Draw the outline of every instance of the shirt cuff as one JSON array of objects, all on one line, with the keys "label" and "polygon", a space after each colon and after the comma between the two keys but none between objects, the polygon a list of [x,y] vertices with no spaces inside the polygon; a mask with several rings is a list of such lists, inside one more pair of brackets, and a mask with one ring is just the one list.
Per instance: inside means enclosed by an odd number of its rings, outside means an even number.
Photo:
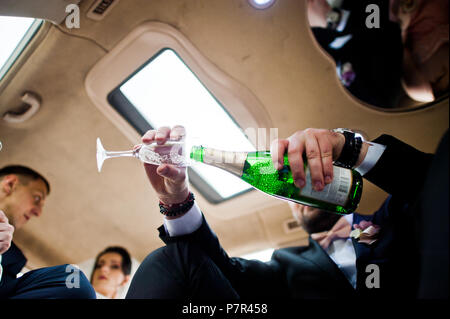
[{"label": "shirt cuff", "polygon": [[358,172],[363,176],[373,168],[383,153],[386,147],[386,146],[379,144],[371,142],[365,142],[369,144],[368,150],[366,155],[364,159],[360,165],[354,169]]},{"label": "shirt cuff", "polygon": [[164,217],[164,226],[167,234],[171,237],[186,235],[191,233],[197,230],[201,226],[202,222],[202,214],[197,204],[194,201],[194,204],[188,212],[182,216],[178,218],[169,220]]}]

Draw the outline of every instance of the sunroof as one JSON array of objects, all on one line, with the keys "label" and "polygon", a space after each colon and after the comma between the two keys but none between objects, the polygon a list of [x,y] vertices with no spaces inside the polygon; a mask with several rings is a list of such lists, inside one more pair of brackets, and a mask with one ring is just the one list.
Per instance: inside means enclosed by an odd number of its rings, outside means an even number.
[{"label": "sunroof", "polygon": [[[164,49],[147,64],[119,87],[120,92],[126,97],[148,123],[153,128],[164,126],[184,125],[188,136],[193,137],[193,143],[200,143],[207,146],[219,149],[238,151],[251,151],[256,149],[247,138],[241,129],[209,91],[205,87],[172,49]],[[200,164],[192,168],[223,200],[249,189],[248,185],[235,176],[216,168]]]},{"label": "sunroof", "polygon": [[42,20],[32,18],[20,17],[0,16],[0,43],[1,41],[0,50],[0,80],[1,80],[13,64],[17,58],[26,46],[42,22]]}]

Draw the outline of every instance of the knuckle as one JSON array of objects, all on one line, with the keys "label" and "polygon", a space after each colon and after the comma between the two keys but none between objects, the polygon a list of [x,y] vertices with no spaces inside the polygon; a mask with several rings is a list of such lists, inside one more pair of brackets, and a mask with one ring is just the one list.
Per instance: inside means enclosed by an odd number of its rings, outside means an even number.
[{"label": "knuckle", "polygon": [[180,125],[177,125],[173,126],[172,130],[176,129],[183,130],[185,129],[184,126]]},{"label": "knuckle", "polygon": [[305,137],[310,140],[315,139],[318,137],[317,131],[316,129],[308,128],[309,129],[305,130]]},{"label": "knuckle", "polygon": [[326,134],[332,137],[339,137],[339,136],[341,133],[336,132],[332,130],[329,130],[327,133],[329,134]]},{"label": "knuckle", "polygon": [[159,127],[157,131],[160,132],[165,132],[170,131],[170,127],[166,126],[161,126],[163,127]]},{"label": "knuckle", "polygon": [[327,159],[332,157],[332,150],[330,149],[326,149],[322,151],[321,156],[322,158]]},{"label": "knuckle", "polygon": [[291,138],[296,138],[302,135],[304,131],[299,131],[301,130],[294,132],[291,136]]},{"label": "knuckle", "polygon": [[320,155],[318,151],[319,150],[313,149],[308,149],[306,152],[306,156],[308,160],[310,160],[317,159]]},{"label": "knuckle", "polygon": [[145,132],[144,136],[150,136],[156,133],[156,130],[152,129],[153,130],[149,130]]},{"label": "knuckle", "polygon": [[296,131],[291,137],[295,139],[301,139],[304,134],[305,134],[308,129],[304,130]]},{"label": "knuckle", "polygon": [[142,136],[142,140],[147,139],[153,139],[156,133],[156,131],[154,130],[150,130],[148,131]]},{"label": "knuckle", "polygon": [[288,156],[289,158],[293,158],[297,157],[300,153],[298,149],[294,148],[289,148],[287,151]]}]

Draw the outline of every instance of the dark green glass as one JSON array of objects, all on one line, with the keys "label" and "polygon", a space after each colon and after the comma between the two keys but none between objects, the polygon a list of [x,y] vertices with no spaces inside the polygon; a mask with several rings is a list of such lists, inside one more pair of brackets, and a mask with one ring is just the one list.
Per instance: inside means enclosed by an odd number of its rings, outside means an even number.
[{"label": "dark green glass", "polygon": [[[282,169],[278,170],[274,168],[270,153],[269,151],[258,151],[245,153],[243,159],[242,167],[237,173],[236,165],[229,169],[232,165],[223,162],[205,161],[205,152],[206,148],[194,146],[191,151],[190,157],[194,160],[218,167],[231,172],[255,188],[267,194],[283,200],[287,200],[329,211],[341,214],[348,214],[356,210],[361,198],[363,182],[360,174],[354,170],[350,170],[343,168],[335,167],[335,177],[337,169],[342,175],[351,176],[346,182],[345,198],[337,202],[329,199],[320,192],[309,192],[310,196],[301,195],[301,190],[295,186],[289,164],[287,155],[284,156],[284,165]],[[223,158],[224,154],[230,155],[231,152],[222,152],[218,158]],[[307,164],[304,165],[306,170]],[[347,170],[345,172],[339,170]],[[332,187],[328,184],[327,187]],[[334,187],[340,187],[339,185]]]}]

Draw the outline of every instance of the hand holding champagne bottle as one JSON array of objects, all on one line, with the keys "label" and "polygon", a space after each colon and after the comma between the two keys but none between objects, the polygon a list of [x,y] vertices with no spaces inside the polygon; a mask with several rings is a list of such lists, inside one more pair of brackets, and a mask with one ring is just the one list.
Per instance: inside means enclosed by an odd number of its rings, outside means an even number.
[{"label": "hand holding champagne bottle", "polygon": [[[288,153],[288,158],[292,173],[295,185],[300,188],[305,186],[305,179],[306,177],[304,168],[303,153],[307,160],[310,172],[312,185],[316,191],[321,191],[326,184],[331,184],[333,177],[333,161],[339,158],[343,149],[345,142],[345,138],[343,134],[324,129],[319,129],[309,128],[307,129],[298,131],[286,139],[278,139],[273,141],[271,145],[271,155],[275,168],[282,169],[284,158],[284,154]],[[360,153],[355,165],[356,168],[363,160],[367,152],[368,145],[365,141],[362,145]]]}]

